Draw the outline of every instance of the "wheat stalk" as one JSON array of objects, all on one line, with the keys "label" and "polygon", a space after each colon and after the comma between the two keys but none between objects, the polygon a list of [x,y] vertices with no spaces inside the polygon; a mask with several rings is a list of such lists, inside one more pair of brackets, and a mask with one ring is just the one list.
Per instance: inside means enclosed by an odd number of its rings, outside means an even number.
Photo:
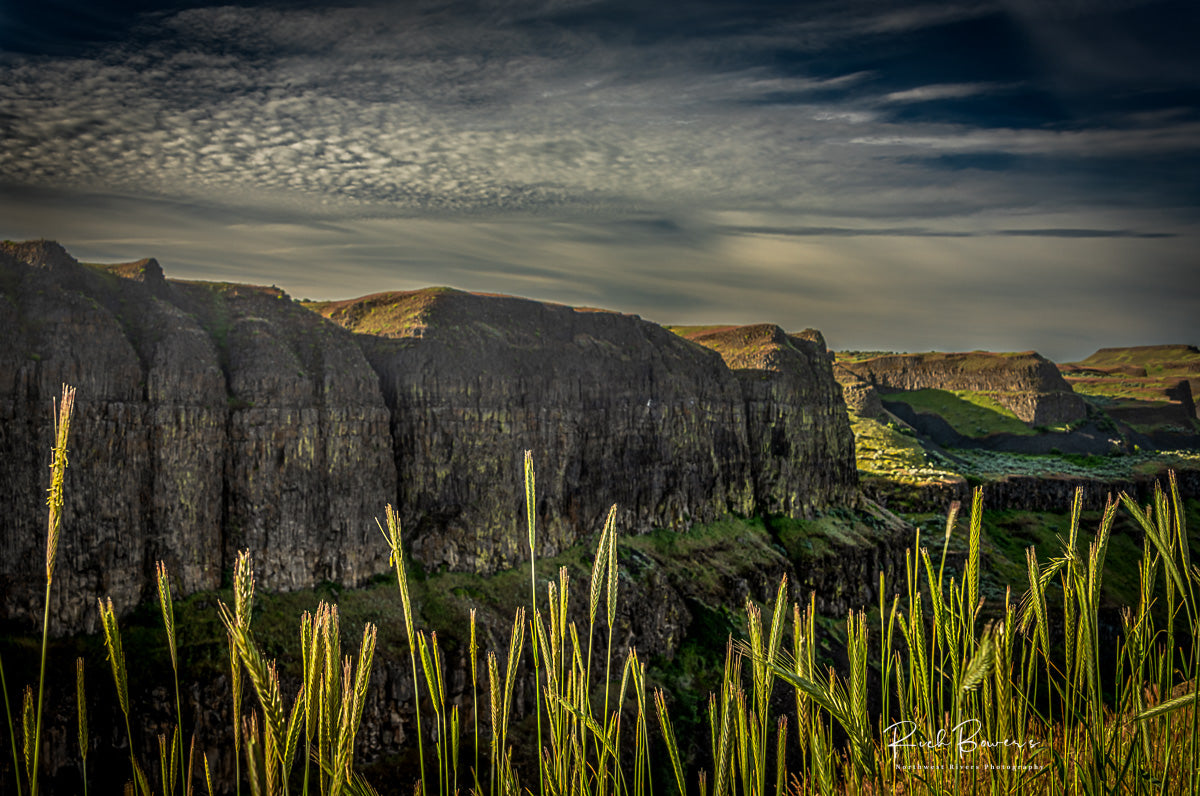
[{"label": "wheat stalk", "polygon": [[30,784],[31,792],[33,787],[35,766],[34,759],[36,743],[35,734],[35,710],[32,686],[26,686],[23,692],[22,721],[23,749],[24,764],[27,780]]},{"label": "wheat stalk", "polygon": [[[168,643],[168,648],[172,666],[175,695],[177,723],[176,728],[176,738],[182,735],[182,715],[179,685],[177,647],[173,604],[168,573],[165,563],[159,560],[156,566],[156,579],[159,601]],[[180,744],[177,756],[177,763],[181,771],[183,767],[182,745]],[[174,790],[173,784],[170,790]]]},{"label": "wheat stalk", "polygon": [[144,779],[140,772],[134,752],[134,741],[131,730],[129,711],[128,687],[125,661],[118,624],[111,599],[99,602],[101,623],[104,634],[106,647],[121,710],[124,716],[129,743],[131,768],[133,775],[133,781],[137,783]]},{"label": "wheat stalk", "polygon": [[63,384],[61,397],[55,416],[55,439],[51,459],[51,481],[47,496],[48,516],[45,556],[45,582],[44,613],[35,726],[31,738],[27,738],[27,745],[32,744],[32,758],[27,761],[31,796],[36,796],[38,789],[39,757],[40,753],[46,666],[50,617],[51,591],[59,544],[63,511],[65,474],[68,463],[67,445],[75,398],[75,389]]},{"label": "wheat stalk", "polygon": [[80,752],[84,795],[87,793],[87,758],[89,745],[87,711],[85,689],[84,662],[82,657],[76,657],[76,679],[77,732],[78,746]]},{"label": "wheat stalk", "polygon": [[394,567],[400,592],[410,659],[413,683],[420,767],[420,780],[423,784],[426,780],[423,741],[419,703],[418,681],[411,602],[404,559],[400,519],[392,505],[388,504],[385,509],[386,527],[384,534],[390,549],[389,563]]}]

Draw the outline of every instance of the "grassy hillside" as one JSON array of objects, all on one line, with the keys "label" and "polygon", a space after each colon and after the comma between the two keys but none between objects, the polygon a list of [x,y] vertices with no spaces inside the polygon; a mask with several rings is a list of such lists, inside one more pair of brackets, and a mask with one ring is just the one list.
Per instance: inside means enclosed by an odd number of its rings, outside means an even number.
[{"label": "grassy hillside", "polygon": [[1136,430],[1149,431],[1166,428],[1188,433],[1200,433],[1200,424],[1186,406],[1176,407],[1183,394],[1179,383],[1186,381],[1193,403],[1200,394],[1200,349],[1190,345],[1162,345],[1101,349],[1084,360],[1059,365],[1064,377],[1076,392],[1087,396],[1098,406],[1129,422]]},{"label": "grassy hillside", "polygon": [[901,402],[910,406],[914,411],[936,414],[944,420],[958,433],[967,437],[981,438],[1000,433],[1031,435],[1037,433],[988,393],[969,390],[952,390],[927,389],[883,395],[884,400]]},{"label": "grassy hillside", "polygon": [[354,299],[338,301],[302,302],[303,306],[355,332],[390,337],[402,337],[419,336],[429,323],[428,315],[439,298],[456,291],[445,287],[433,287],[412,291],[379,293]]},{"label": "grassy hillside", "polygon": [[1200,374],[1200,350],[1196,346],[1180,344],[1169,345],[1102,348],[1083,360],[1072,363],[1063,363],[1081,368],[1107,368],[1130,367],[1144,369],[1149,376]]},{"label": "grassy hillside", "polygon": [[880,477],[910,485],[959,480],[960,475],[951,469],[953,465],[946,459],[926,449],[916,437],[912,429],[902,422],[890,416],[885,419],[862,418],[851,413],[851,424],[855,439],[856,462],[860,475]]}]

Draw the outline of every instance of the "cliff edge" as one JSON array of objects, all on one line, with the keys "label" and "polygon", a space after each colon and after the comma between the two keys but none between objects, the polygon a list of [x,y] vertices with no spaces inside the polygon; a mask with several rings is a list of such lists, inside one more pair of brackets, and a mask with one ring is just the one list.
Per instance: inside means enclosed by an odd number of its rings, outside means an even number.
[{"label": "cliff edge", "polygon": [[52,600],[52,626],[56,632],[95,628],[95,596],[109,596],[124,610],[149,595],[156,560],[166,561],[180,594],[217,587],[239,549],[250,547],[263,564],[259,581],[267,588],[292,589],[324,580],[358,584],[387,565],[371,519],[396,494],[386,411],[375,375],[349,334],[320,320],[273,288],[157,281],[149,264],[112,270],[79,264],[54,242],[0,244],[0,337],[10,342],[0,356],[0,508],[5,518],[0,546],[0,617],[26,623],[39,616],[44,530],[45,453],[51,445],[50,405],[64,382],[78,387],[76,418],[72,429],[60,563]]},{"label": "cliff edge", "polygon": [[621,534],[683,528],[730,513],[800,516],[858,500],[853,441],[823,343],[815,332],[790,335],[764,326],[754,346],[773,353],[761,362],[726,361],[710,339],[694,342],[635,316],[439,288],[303,306],[275,287],[168,280],[154,259],[106,267],[81,264],[54,242],[0,244],[0,336],[11,342],[0,354],[0,509],[6,518],[0,543],[0,619],[31,625],[40,613],[46,452],[51,440],[50,404],[64,382],[79,387],[59,570],[50,625],[57,632],[95,628],[94,596],[110,595],[122,610],[152,594],[154,561],[165,560],[181,594],[218,587],[239,549],[253,548],[263,588],[293,590],[327,580],[353,585],[387,569],[386,550],[374,522],[388,502],[399,507],[414,559],[426,568],[493,572],[529,557],[519,473],[524,449],[535,450],[538,485],[539,555],[553,554],[597,530],[610,503],[618,504]]},{"label": "cliff edge", "polygon": [[931,352],[918,354],[891,354],[859,360],[849,359],[838,362],[839,378],[848,382],[864,382],[882,393],[931,389],[950,390],[967,390],[984,393],[1015,414],[1017,418],[1031,426],[1047,426],[1074,422],[1086,417],[1087,409],[1083,400],[1063,378],[1055,364],[1035,352],[1005,353],[980,352],[958,353]]}]

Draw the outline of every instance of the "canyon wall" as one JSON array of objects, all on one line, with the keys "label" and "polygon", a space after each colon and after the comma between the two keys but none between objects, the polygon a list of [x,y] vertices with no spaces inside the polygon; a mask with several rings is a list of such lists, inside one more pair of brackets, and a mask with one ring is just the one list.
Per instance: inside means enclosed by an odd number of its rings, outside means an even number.
[{"label": "canyon wall", "polygon": [[155,561],[166,561],[178,594],[218,587],[238,548],[252,547],[261,562],[259,580],[266,588],[291,589],[327,579],[356,584],[387,566],[372,519],[396,493],[387,415],[375,376],[351,336],[295,305],[278,290],[240,286],[167,282],[153,260],[119,275],[74,262],[56,243],[5,244],[0,253],[0,337],[10,342],[0,360],[0,497],[4,521],[0,547],[0,616],[26,624],[40,620],[51,402],[64,382],[78,389],[76,417],[72,427],[63,530],[51,613],[54,632],[96,629],[95,598],[109,596],[124,610],[150,594]]},{"label": "canyon wall", "polygon": [[356,332],[379,378],[392,415],[401,515],[414,540],[414,552],[426,565],[489,572],[527,558],[522,486],[518,477],[523,449],[535,450],[538,490],[539,553],[552,554],[600,528],[609,505],[616,503],[623,533],[663,528],[680,529],[730,513],[809,515],[813,510],[858,499],[852,435],[823,344],[797,339],[780,361],[742,369],[719,354],[635,316],[442,289],[433,289],[317,305],[316,311]]},{"label": "canyon wall", "polygon": [[983,352],[939,353],[887,355],[864,360],[839,362],[838,371],[845,374],[844,379],[854,377],[875,387],[881,392],[931,389],[952,390],[968,390],[987,393],[1029,425],[1053,425],[1081,420],[1088,414],[1083,399],[1073,391],[1052,362],[1033,352],[1002,354]]},{"label": "canyon wall", "polygon": [[852,436],[823,344],[813,333],[791,336],[764,326],[750,347],[773,353],[761,362],[726,362],[719,353],[634,316],[438,289],[303,307],[276,288],[167,280],[153,259],[111,267],[80,264],[55,243],[0,244],[0,361],[0,618],[32,627],[40,618],[52,400],[64,382],[78,387],[61,549],[50,622],[54,633],[95,629],[95,596],[109,596],[123,610],[152,594],[154,561],[165,560],[179,594],[219,586],[238,549],[253,549],[261,586],[289,590],[328,580],[356,585],[387,568],[386,548],[374,523],[388,502],[398,505],[415,561],[426,567],[492,572],[528,557],[520,466],[524,449],[534,449],[538,483],[539,555],[552,553],[597,530],[609,505],[617,502],[622,534],[685,526],[733,512],[805,515],[858,500]]},{"label": "canyon wall", "polygon": [[683,336],[719,353],[727,366],[736,374],[748,412],[751,456],[755,472],[755,495],[760,512],[798,516],[812,512],[813,495],[844,504],[854,501],[848,486],[856,483],[853,438],[841,390],[831,370],[831,356],[820,333],[812,329],[791,335],[771,323],[736,327],[720,327],[687,333]]}]

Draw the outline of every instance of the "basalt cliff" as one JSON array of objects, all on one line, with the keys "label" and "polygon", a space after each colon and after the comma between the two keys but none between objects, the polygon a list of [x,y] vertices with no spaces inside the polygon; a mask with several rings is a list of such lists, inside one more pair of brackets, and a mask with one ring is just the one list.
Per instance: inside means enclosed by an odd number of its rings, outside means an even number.
[{"label": "basalt cliff", "polygon": [[1067,423],[1083,419],[1088,414],[1082,398],[1074,393],[1054,363],[1034,352],[999,354],[989,352],[900,354],[879,356],[859,361],[838,362],[839,378],[847,384],[856,401],[865,404],[873,399],[864,396],[865,388],[872,387],[880,393],[929,389],[964,390],[986,393],[1015,414],[1021,420],[1033,426]]},{"label": "basalt cliff", "polygon": [[53,631],[94,630],[96,595],[127,609],[151,594],[154,561],[164,560],[182,594],[217,587],[239,549],[252,548],[263,587],[292,590],[327,580],[353,585],[387,569],[387,554],[375,522],[388,502],[398,506],[415,560],[426,568],[492,572],[528,558],[519,470],[524,449],[536,451],[540,552],[551,554],[596,531],[613,502],[623,534],[680,528],[730,513],[799,516],[859,501],[851,430],[824,343],[816,332],[790,336],[773,325],[728,329],[683,336],[631,315],[435,289],[303,306],[275,288],[168,280],[154,259],[110,267],[81,264],[54,242],[0,245],[0,502],[0,619],[32,626],[40,618],[47,450],[51,443],[51,402],[64,382],[78,387],[58,575],[50,612]]}]

